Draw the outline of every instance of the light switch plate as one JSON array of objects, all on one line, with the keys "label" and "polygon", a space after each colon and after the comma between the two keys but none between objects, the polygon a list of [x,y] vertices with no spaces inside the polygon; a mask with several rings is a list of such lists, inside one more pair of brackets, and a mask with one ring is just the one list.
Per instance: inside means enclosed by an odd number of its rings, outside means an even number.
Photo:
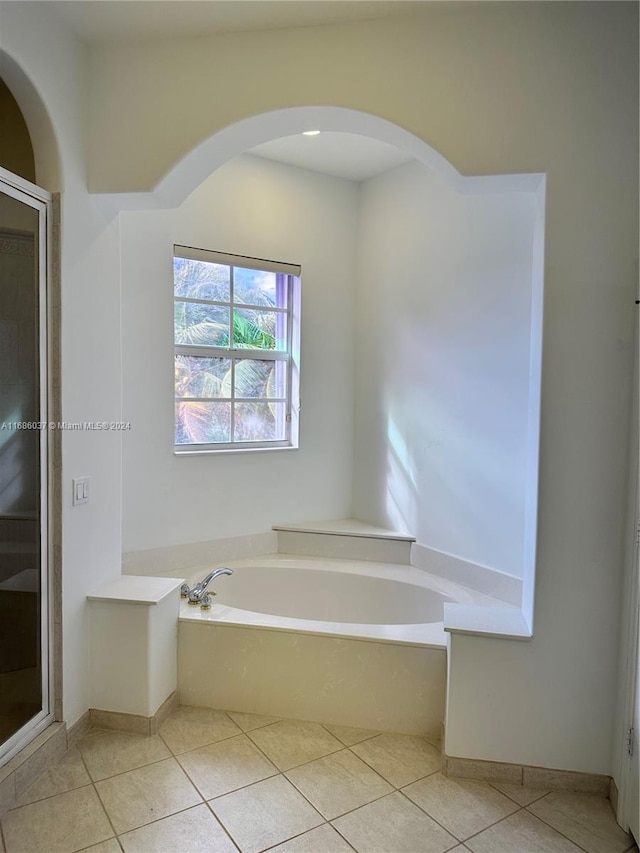
[{"label": "light switch plate", "polygon": [[73,483],[72,504],[76,505],[88,503],[89,499],[89,487],[90,477],[82,477],[80,478],[74,478],[72,482]]}]

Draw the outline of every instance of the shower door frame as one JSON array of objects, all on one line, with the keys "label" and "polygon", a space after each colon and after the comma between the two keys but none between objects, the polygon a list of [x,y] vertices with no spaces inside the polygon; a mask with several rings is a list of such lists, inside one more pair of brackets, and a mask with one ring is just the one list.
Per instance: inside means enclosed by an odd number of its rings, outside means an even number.
[{"label": "shower door frame", "polygon": [[[54,600],[51,568],[53,564],[50,529],[51,479],[48,461],[54,456],[50,451],[53,431],[43,427],[39,432],[39,484],[40,602],[40,637],[42,702],[40,711],[5,741],[0,744],[0,768],[54,721],[54,655],[52,604]],[[47,424],[49,419],[50,377],[50,338],[49,331],[52,255],[53,198],[51,193],[0,166],[0,191],[38,211],[38,338],[39,424]]]}]

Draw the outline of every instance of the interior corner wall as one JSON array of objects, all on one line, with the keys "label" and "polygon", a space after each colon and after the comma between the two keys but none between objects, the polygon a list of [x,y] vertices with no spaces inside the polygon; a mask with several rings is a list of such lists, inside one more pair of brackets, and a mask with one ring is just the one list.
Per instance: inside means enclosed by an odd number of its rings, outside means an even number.
[{"label": "interior corner wall", "polygon": [[[62,24],[57,15],[40,3],[1,3],[0,46],[7,57],[0,73],[9,83],[29,126],[34,147],[37,179],[50,191],[61,191],[61,274],[62,328],[51,345],[61,347],[62,419],[67,422],[114,421],[120,420],[120,307],[117,221],[107,221],[97,209],[86,188],[85,131],[87,99],[88,52]],[[86,595],[121,572],[121,442],[119,432],[65,429],[62,436],[62,612],[52,616],[62,622],[63,645],[62,690],[64,720],[71,725],[88,709],[88,641]],[[71,506],[72,477],[91,477],[91,497],[88,505]]]},{"label": "interior corner wall", "polygon": [[354,502],[355,517],[412,534],[427,547],[521,578],[523,573],[533,254],[535,194],[531,192],[460,195],[422,165],[414,161],[362,184],[359,227],[359,276],[357,296],[356,452]]},{"label": "interior corner wall", "polygon": [[[124,418],[132,424],[124,436],[124,547],[127,552],[264,532],[275,523],[350,516],[352,498],[355,235],[357,219],[357,187],[355,183],[247,155],[236,157],[218,170],[175,211],[122,213],[123,369]],[[301,264],[302,270],[300,449],[242,453],[199,454],[194,456],[174,455],[173,320],[172,252],[174,243]]]}]

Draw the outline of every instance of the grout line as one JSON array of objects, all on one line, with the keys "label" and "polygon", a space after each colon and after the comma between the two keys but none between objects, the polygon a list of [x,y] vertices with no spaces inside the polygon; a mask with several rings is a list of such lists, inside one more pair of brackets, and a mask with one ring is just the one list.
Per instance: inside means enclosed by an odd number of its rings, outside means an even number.
[{"label": "grout line", "polygon": [[528,814],[537,819],[547,826],[572,843],[580,850],[586,853],[590,853],[584,846],[577,841],[571,838],[562,831],[555,826],[554,826],[547,820],[534,813],[529,811],[528,807],[523,808]]},{"label": "grout line", "polygon": [[398,789],[398,793],[402,795],[407,801],[416,807],[426,815],[431,820],[453,838],[455,839],[455,843],[451,849],[452,849],[457,845],[463,843],[464,839],[460,839],[452,830],[448,828],[432,815],[425,810],[422,806],[412,800],[405,794],[403,790]]},{"label": "grout line", "polygon": [[352,849],[358,853],[358,852],[355,847],[351,844],[341,831],[337,828],[331,820],[330,824],[332,827],[340,836]]},{"label": "grout line", "polygon": [[[350,747],[346,747],[351,750],[353,754],[367,765],[371,769],[383,778],[387,783],[391,785],[394,789],[399,791],[402,787],[406,787],[415,782],[421,781],[436,773],[441,772],[440,767],[418,778],[405,783],[401,786],[397,786],[383,775],[381,771],[376,770],[365,758],[359,755]],[[354,744],[356,747],[358,744]]]},{"label": "grout line", "polygon": [[[512,783],[501,783],[496,781],[487,783],[496,790],[496,791],[514,802],[522,808],[526,808],[536,802],[548,795],[551,791],[544,790],[536,797],[528,803],[526,804],[519,803],[515,798],[498,788],[497,785],[502,784],[510,784],[514,787],[526,787],[524,786],[519,786]],[[474,781],[484,781],[482,780],[471,780]]]},{"label": "grout line", "polygon": [[175,755],[170,755],[163,758],[154,760],[128,769],[117,772],[99,779],[94,779],[90,772],[86,769],[93,784],[97,784],[138,770],[173,759],[177,760]]},{"label": "grout line", "polygon": [[[256,731],[261,728],[265,728],[280,722],[285,718],[278,718],[267,723],[260,724],[249,730],[243,729],[230,715],[234,713],[242,714],[246,713],[248,714],[250,712],[231,711],[225,710],[224,712],[231,720],[235,725],[239,727],[243,734],[248,734],[249,731]],[[252,716],[268,716],[266,715],[262,715],[256,714]]]},{"label": "grout line", "polygon": [[242,853],[241,849],[239,845],[232,836],[229,831],[218,816],[216,815],[211,806],[209,801],[205,800],[204,804],[212,815],[214,819],[218,824],[230,840],[235,847]]},{"label": "grout line", "polygon": [[[246,735],[249,741],[268,762],[275,770],[276,772],[273,776],[284,773],[277,766],[273,760],[269,757],[263,749],[250,738]],[[271,777],[265,777],[268,778],[273,778]]]},{"label": "grout line", "polygon": [[484,832],[491,828],[508,819],[513,817],[521,812],[526,810],[525,807],[519,806],[515,811],[495,821],[486,827],[476,832],[464,839],[463,843],[465,844],[472,839],[480,835]]},{"label": "grout line", "polygon": [[266,848],[261,849],[258,853],[267,853],[267,851],[272,850],[280,845],[284,844],[301,837],[308,833],[313,831],[329,823],[325,820],[321,824],[286,838]]},{"label": "grout line", "polygon": [[223,793],[207,798],[198,787],[195,781],[189,776],[188,771],[184,768],[182,768],[191,783],[202,797],[204,802],[208,803],[234,793],[236,793],[246,788],[274,778],[278,775],[283,775],[276,769],[274,773],[264,777],[228,790]]},{"label": "grout line", "polygon": [[189,755],[203,750],[207,750],[219,744],[242,737],[246,737],[245,733],[241,732],[239,734],[235,734],[229,737],[200,746],[195,747],[186,751],[172,754],[175,758],[179,760],[181,756]]},{"label": "grout line", "polygon": [[[173,757],[177,758],[178,755],[182,755],[199,749],[203,749],[221,742],[246,733],[223,711],[217,711],[217,709],[205,709],[208,710],[213,710],[219,713],[223,713],[231,724],[238,730],[231,734],[186,750],[176,752],[171,746],[159,730],[156,734],[170,751]],[[183,707],[198,707],[196,706],[180,706]]]},{"label": "grout line", "polygon": [[16,811],[38,803],[45,802],[58,796],[80,790],[90,786],[93,784],[93,780],[89,776],[89,781],[85,782],[81,785],[51,794],[29,802],[29,803],[17,804],[9,811]]},{"label": "grout line", "polygon": [[110,815],[102,799],[92,778],[83,756],[79,749],[80,758],[91,781],[90,783],[105,814],[113,832],[116,839],[118,834],[116,831]]},{"label": "grout line", "polygon": [[332,751],[316,757],[283,769],[276,764],[275,760],[268,755],[251,737],[251,741],[260,751],[277,769],[279,773],[285,773],[298,768],[305,766],[321,759],[342,751],[347,747],[341,746]]},{"label": "grout line", "polygon": [[130,833],[147,827],[164,820],[169,819],[177,815],[182,814],[206,804],[207,803],[201,802],[177,810],[168,814],[155,818],[150,821],[123,831],[117,837],[118,842],[121,843],[120,838]]},{"label": "grout line", "polygon": [[376,797],[370,801],[354,807],[354,808],[333,817],[329,817],[325,816],[307,795],[290,779],[283,773],[282,775],[286,778],[288,782],[294,786],[297,790],[323,818],[327,823],[354,812],[395,792],[396,791],[386,792],[386,793]]},{"label": "grout line", "polygon": [[[347,748],[372,739],[384,733],[377,730],[372,730],[371,729],[372,733],[361,740],[356,742],[352,744],[348,744],[344,743],[340,737],[332,732],[331,731],[328,726],[333,724],[318,723],[321,727],[325,729],[329,734],[341,742]],[[344,726],[344,728],[358,728],[354,727]]]}]

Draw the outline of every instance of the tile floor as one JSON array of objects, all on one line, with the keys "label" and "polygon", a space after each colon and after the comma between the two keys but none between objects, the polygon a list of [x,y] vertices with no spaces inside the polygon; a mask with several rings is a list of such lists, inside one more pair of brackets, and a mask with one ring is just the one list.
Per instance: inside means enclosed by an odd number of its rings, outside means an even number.
[{"label": "tile floor", "polygon": [[101,853],[259,853],[268,849],[271,853],[465,853],[621,853],[638,849],[616,823],[608,801],[598,797],[447,778],[441,776],[439,747],[423,738],[182,706],[153,737],[93,729],[23,794],[18,805],[1,820],[0,853],[66,853],[83,850]]}]

